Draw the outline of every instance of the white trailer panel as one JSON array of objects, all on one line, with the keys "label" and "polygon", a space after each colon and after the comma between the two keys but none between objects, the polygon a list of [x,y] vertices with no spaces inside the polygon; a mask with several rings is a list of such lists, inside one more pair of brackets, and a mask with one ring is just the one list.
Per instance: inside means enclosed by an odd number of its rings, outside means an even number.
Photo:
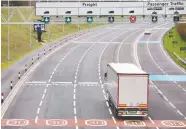
[{"label": "white trailer panel", "polygon": [[126,107],[139,107],[141,103],[142,104],[147,104],[148,92],[148,76],[146,75],[120,75],[119,78],[119,105],[122,104],[126,104]]},{"label": "white trailer panel", "polygon": [[107,84],[107,89],[109,92],[112,98],[115,105],[115,106],[119,105],[117,104],[118,94],[118,77],[115,71],[109,66],[108,69],[107,73],[108,73],[107,79],[108,85]]}]

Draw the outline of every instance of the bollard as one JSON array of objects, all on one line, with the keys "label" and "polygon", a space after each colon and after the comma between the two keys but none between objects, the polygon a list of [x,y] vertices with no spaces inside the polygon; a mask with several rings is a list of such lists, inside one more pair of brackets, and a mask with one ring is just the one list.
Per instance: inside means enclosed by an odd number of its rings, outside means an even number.
[{"label": "bollard", "polygon": [[38,61],[39,59],[39,53],[38,55]]},{"label": "bollard", "polygon": [[55,42],[55,46],[56,48],[56,44]]},{"label": "bollard", "polygon": [[32,57],[32,66],[34,64],[33,59]]},{"label": "bollard", "polygon": [[51,45],[50,47],[50,52],[51,50]]},{"label": "bollard", "polygon": [[19,75],[18,79],[20,79],[21,78],[20,71],[19,73],[18,77]]},{"label": "bollard", "polygon": [[11,81],[10,87],[11,91],[13,88],[13,84],[12,83],[14,82]]},{"label": "bollard", "polygon": [[27,65],[25,65],[25,73],[27,70]]},{"label": "bollard", "polygon": [[44,56],[45,54],[45,48],[44,50]]},{"label": "bollard", "polygon": [[4,94],[2,92],[1,99],[1,103],[5,102],[4,101]]}]

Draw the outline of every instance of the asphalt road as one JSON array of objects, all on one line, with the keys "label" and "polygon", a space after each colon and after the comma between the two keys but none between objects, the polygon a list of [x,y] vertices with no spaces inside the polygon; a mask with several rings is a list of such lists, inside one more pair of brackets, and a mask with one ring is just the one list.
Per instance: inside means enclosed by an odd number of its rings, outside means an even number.
[{"label": "asphalt road", "polygon": [[[35,122],[43,126],[34,128],[46,128],[44,120],[54,119],[67,120],[71,127],[67,127],[74,129],[75,127],[81,129],[96,128],[94,127],[83,127],[79,126],[85,121],[83,120],[96,119],[107,120],[111,126],[104,126],[98,128],[122,129],[123,127],[114,123],[116,121],[105,100],[105,91],[103,85],[104,82],[103,75],[106,70],[106,64],[110,62],[130,62],[141,66],[143,70],[144,70],[151,74],[160,74],[165,75],[167,74],[182,75],[186,73],[175,65],[164,52],[160,45],[162,34],[167,30],[164,28],[170,28],[171,24],[161,22],[163,23],[151,24],[138,23],[134,24],[125,24],[113,25],[112,27],[104,28],[89,35],[83,36],[73,41],[70,41],[69,44],[62,48],[54,54],[49,57],[37,67],[27,79],[13,100],[3,118],[4,119],[25,119],[31,121],[33,126]],[[167,81],[165,82],[153,82],[155,85],[149,88],[150,92],[149,101],[149,121],[155,128],[162,127],[152,123],[161,120],[184,120],[186,115],[186,92],[181,88],[186,88],[186,82],[181,82]],[[152,29],[152,34],[149,36],[144,36],[143,32],[145,28]],[[11,128],[17,129],[20,127],[9,127],[7,126],[2,128],[10,129]],[[33,128],[32,126],[25,128]],[[58,129],[62,127],[54,127]],[[148,44],[143,42],[149,42]],[[157,42],[155,43],[149,43],[151,42]]]}]

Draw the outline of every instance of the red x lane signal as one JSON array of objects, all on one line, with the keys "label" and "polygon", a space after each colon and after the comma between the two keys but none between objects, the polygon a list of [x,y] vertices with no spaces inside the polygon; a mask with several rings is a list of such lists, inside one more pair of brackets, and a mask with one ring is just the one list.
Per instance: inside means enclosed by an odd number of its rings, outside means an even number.
[{"label": "red x lane signal", "polygon": [[130,22],[132,23],[136,22],[136,16],[130,16]]}]

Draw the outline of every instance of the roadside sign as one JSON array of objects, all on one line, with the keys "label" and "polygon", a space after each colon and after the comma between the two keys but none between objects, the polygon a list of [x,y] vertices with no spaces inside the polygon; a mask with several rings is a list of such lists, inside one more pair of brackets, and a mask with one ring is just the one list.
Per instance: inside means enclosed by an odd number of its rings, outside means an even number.
[{"label": "roadside sign", "polygon": [[45,24],[34,24],[34,31],[37,31],[37,27],[40,27],[41,29],[41,31],[45,31]]},{"label": "roadside sign", "polygon": [[136,16],[130,16],[130,22],[132,23],[136,22]]},{"label": "roadside sign", "polygon": [[67,23],[71,23],[71,17],[65,17],[65,22]]},{"label": "roadside sign", "polygon": [[152,22],[157,22],[158,21],[158,17],[156,16],[152,16]]},{"label": "roadside sign", "polygon": [[172,41],[173,44],[177,44],[179,42],[175,41]]},{"label": "roadside sign", "polygon": [[89,23],[93,22],[93,17],[87,17],[87,22]]},{"label": "roadside sign", "polygon": [[180,47],[180,51],[186,51],[186,47]]},{"label": "roadside sign", "polygon": [[108,21],[110,22],[114,22],[114,17],[110,16],[109,18],[108,16]]}]

